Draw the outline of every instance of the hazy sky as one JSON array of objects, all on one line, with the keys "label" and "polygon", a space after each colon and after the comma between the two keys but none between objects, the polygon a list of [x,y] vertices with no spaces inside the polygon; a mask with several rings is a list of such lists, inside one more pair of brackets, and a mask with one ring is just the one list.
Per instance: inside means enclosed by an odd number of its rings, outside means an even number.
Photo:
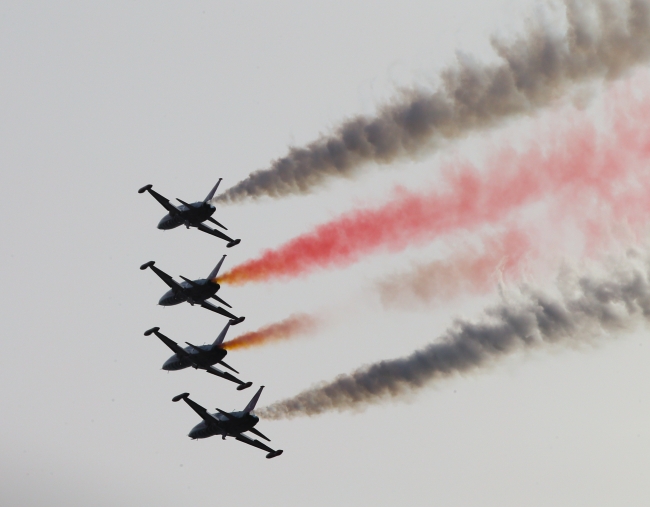
[{"label": "hazy sky", "polygon": [[[173,396],[185,391],[206,408],[242,409],[255,391],[238,392],[230,384],[196,370],[167,373],[159,369],[171,352],[158,340],[141,334],[154,325],[177,342],[213,342],[226,319],[187,305],[164,309],[155,304],[167,288],[152,272],[137,269],[149,259],[173,276],[205,277],[226,252],[226,269],[352,208],[386,200],[397,182],[411,189],[434,186],[443,157],[464,157],[479,161],[490,146],[534,132],[536,118],[521,119],[498,130],[469,137],[417,162],[399,162],[351,180],[334,181],[315,194],[218,207],[215,217],[243,242],[235,248],[195,230],[158,231],[155,226],[165,211],[149,196],[136,191],[148,182],[169,199],[201,200],[221,176],[224,189],[287,153],[287,146],[308,143],[354,114],[371,114],[401,86],[436,87],[440,70],[460,58],[494,61],[489,37],[516,35],[530,18],[555,20],[555,4],[504,0],[271,2],[3,2],[0,6],[0,137],[2,206],[2,317],[5,339],[0,370],[3,415],[0,436],[0,504],[22,506],[174,506],[212,503],[280,506],[307,505],[646,506],[650,500],[650,373],[650,348],[644,331],[618,336],[601,346],[512,356],[489,370],[435,384],[405,401],[378,405],[357,413],[334,413],[285,421],[260,421],[259,428],[284,455],[267,461],[262,452],[229,439],[190,440],[186,435],[200,419],[187,405],[170,403]],[[411,264],[450,252],[443,243],[409,247],[399,254],[383,252],[347,269],[323,271],[292,281],[223,288],[219,293],[246,321],[230,331],[230,338],[299,312],[318,313],[330,323],[311,336],[252,350],[231,351],[226,360],[256,385],[266,385],[260,404],[267,404],[372,361],[405,355],[437,338],[457,317],[470,318],[499,297],[498,290],[410,308],[382,307],[376,281]],[[571,100],[596,112],[601,86],[596,83]]]}]

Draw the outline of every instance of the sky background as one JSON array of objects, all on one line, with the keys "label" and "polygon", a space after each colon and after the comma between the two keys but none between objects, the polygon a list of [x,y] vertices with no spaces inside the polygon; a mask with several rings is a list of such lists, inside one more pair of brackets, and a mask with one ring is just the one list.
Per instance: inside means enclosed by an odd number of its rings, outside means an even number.
[{"label": "sky background", "polygon": [[[516,0],[419,1],[238,2],[3,2],[0,6],[0,134],[2,237],[0,251],[4,291],[0,294],[5,348],[1,355],[2,417],[0,440],[0,504],[76,506],[226,504],[311,505],[646,506],[650,500],[649,347],[646,330],[614,337],[600,346],[517,354],[484,371],[434,384],[405,401],[385,403],[357,413],[334,413],[285,421],[261,421],[258,427],[285,454],[269,462],[262,452],[228,439],[189,440],[186,435],[200,419],[187,405],[170,403],[173,396],[185,391],[206,408],[243,409],[255,390],[237,392],[230,384],[195,370],[166,373],[159,368],[171,353],[162,343],[141,333],[155,325],[177,342],[211,343],[227,321],[223,317],[186,305],[164,309],[155,304],[167,287],[150,272],[137,269],[149,259],[174,277],[204,278],[226,252],[226,269],[354,207],[384,202],[398,183],[409,188],[434,187],[446,156],[478,160],[495,145],[527,139],[539,121],[553,122],[553,111],[514,121],[499,129],[469,136],[426,158],[366,171],[360,178],[330,182],[316,194],[218,207],[215,217],[243,242],[231,250],[221,241],[194,230],[158,231],[156,225],[165,212],[150,196],[136,193],[148,182],[169,199],[202,200],[220,176],[224,189],[286,153],[287,146],[307,143],[356,113],[371,114],[402,86],[435,87],[439,71],[454,61],[457,50],[483,62],[496,58],[488,42],[494,33],[507,38],[519,32],[529,18],[555,19],[553,4]],[[223,288],[219,293],[246,321],[230,331],[229,338],[303,311],[326,316],[327,325],[308,337],[252,350],[231,351],[227,360],[245,379],[266,387],[260,403],[264,405],[372,361],[405,355],[437,338],[458,317],[471,317],[498,300],[498,290],[425,307],[386,308],[377,294],[376,280],[445,251],[440,241],[394,253],[382,252],[346,269],[319,272],[293,281]],[[578,106],[598,118],[598,83],[555,108]]]}]

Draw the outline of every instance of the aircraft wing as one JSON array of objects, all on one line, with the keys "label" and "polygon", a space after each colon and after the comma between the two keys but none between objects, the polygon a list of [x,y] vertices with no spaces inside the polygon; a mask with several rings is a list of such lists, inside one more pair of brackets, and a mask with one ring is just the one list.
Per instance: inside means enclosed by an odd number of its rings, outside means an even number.
[{"label": "aircraft wing", "polygon": [[233,242],[233,239],[229,237],[221,232],[214,229],[212,229],[201,223],[201,224],[196,225],[199,230],[212,235],[229,242]]},{"label": "aircraft wing", "polygon": [[235,320],[238,318],[232,314],[224,309],[220,307],[218,307],[206,301],[201,302],[201,307],[202,307],[209,310],[231,319]]},{"label": "aircraft wing", "polygon": [[174,352],[178,355],[179,358],[183,358],[192,357],[189,353],[172,340],[158,331],[159,328],[153,328],[145,333],[145,335],[153,333],[166,345]]},{"label": "aircraft wing", "polygon": [[175,292],[183,292],[184,290],[182,286],[178,282],[174,281],[172,277],[153,265],[152,263],[149,267]]},{"label": "aircraft wing", "polygon": [[152,190],[151,186],[147,185],[146,187],[143,187],[142,191],[148,191],[164,208],[168,210],[170,214],[174,215],[180,212],[175,206],[171,204],[169,200],[156,192]]},{"label": "aircraft wing", "polygon": [[218,369],[213,366],[209,366],[204,370],[209,373],[214,375],[225,379],[240,385],[242,386],[247,384],[238,379],[230,373],[222,371]]},{"label": "aircraft wing", "polygon": [[239,441],[266,451],[270,453],[275,453],[275,451],[263,443],[256,439],[253,439],[243,434],[239,434],[234,438]]},{"label": "aircraft wing", "polygon": [[172,401],[178,401],[182,399],[205,421],[209,424],[219,424],[219,421],[213,416],[203,407],[189,398],[189,393],[185,393],[174,397]]}]

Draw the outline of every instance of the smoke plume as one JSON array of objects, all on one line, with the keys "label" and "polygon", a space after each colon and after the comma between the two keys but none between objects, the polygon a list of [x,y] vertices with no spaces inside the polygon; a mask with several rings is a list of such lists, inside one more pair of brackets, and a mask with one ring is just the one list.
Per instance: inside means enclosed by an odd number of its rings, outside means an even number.
[{"label": "smoke plume", "polygon": [[223,343],[223,348],[229,350],[259,346],[278,341],[287,340],[301,334],[305,334],[315,330],[318,324],[318,320],[312,316],[304,314],[295,314],[280,322],[272,324],[262,328],[257,331],[246,333],[230,341]]},{"label": "smoke plume", "polygon": [[650,109],[650,101],[647,97],[640,100],[623,97],[618,100],[610,119],[610,130],[600,136],[591,123],[577,116],[572,127],[557,127],[524,152],[518,153],[507,147],[496,153],[481,172],[470,164],[460,162],[449,164],[442,169],[442,181],[434,191],[419,193],[397,189],[391,200],[377,208],[354,210],[299,236],[276,248],[265,251],[257,258],[242,263],[220,277],[219,283],[238,284],[301,276],[319,268],[345,267],[378,250],[399,251],[411,245],[432,240],[442,235],[496,223],[504,219],[514,210],[550,195],[557,199],[567,198],[571,202],[583,201],[609,202],[624,186],[635,185],[647,178],[647,170],[639,170],[639,160],[645,160],[650,154],[650,130],[647,119]]},{"label": "smoke plume", "polygon": [[457,320],[452,328],[437,341],[403,358],[381,361],[306,390],[291,398],[274,403],[257,411],[262,417],[276,419],[315,415],[334,410],[362,409],[368,405],[402,397],[432,383],[458,374],[476,371],[491,365],[500,358],[520,350],[537,348],[544,345],[568,346],[583,343],[594,343],[608,336],[612,337],[632,328],[636,324],[650,320],[650,256],[648,252],[630,251],[624,258],[605,266],[601,272],[578,275],[563,272],[558,279],[558,293],[554,295],[531,287],[524,287],[516,298],[512,295],[503,298],[500,304],[486,311],[483,319],[477,322]]},{"label": "smoke plume", "polygon": [[495,287],[502,276],[516,276],[523,262],[531,252],[532,248],[529,236],[517,228],[508,228],[504,233],[495,235],[485,240],[481,251],[466,245],[459,247],[460,253],[451,255],[449,259],[417,264],[402,272],[391,274],[377,283],[377,287],[382,303],[386,306],[398,306],[411,307],[419,303],[448,300],[461,294],[478,294],[487,292]]},{"label": "smoke plume", "polygon": [[493,39],[492,44],[502,62],[496,65],[483,65],[466,61],[459,62],[441,74],[442,85],[435,91],[412,90],[403,92],[394,102],[383,106],[375,117],[357,116],[342,123],[332,134],[323,136],[305,147],[292,147],[287,155],[273,162],[270,168],[256,171],[215,199],[225,204],[266,195],[277,198],[293,194],[309,193],[332,177],[350,177],[367,163],[388,164],[400,158],[413,157],[432,147],[475,131],[492,127],[512,117],[530,114],[566,93],[573,85],[593,79],[615,79],[632,67],[648,60],[650,56],[650,0],[626,0],[622,2],[565,0],[567,28],[564,36],[557,35],[540,22],[532,23],[525,34],[509,44]]}]

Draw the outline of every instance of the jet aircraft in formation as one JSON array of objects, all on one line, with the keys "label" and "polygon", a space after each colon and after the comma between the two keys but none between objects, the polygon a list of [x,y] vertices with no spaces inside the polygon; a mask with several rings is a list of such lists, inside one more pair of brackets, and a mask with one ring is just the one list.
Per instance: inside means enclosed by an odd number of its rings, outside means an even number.
[{"label": "jet aircraft in formation", "polygon": [[139,269],[144,270],[149,268],[157,274],[170,288],[160,299],[158,304],[162,306],[171,306],[186,302],[193,306],[197,304],[204,308],[229,318],[232,319],[232,325],[236,325],[244,321],[245,317],[237,317],[221,307],[216,306],[205,300],[211,298],[228,307],[232,308],[227,302],[215,295],[221,286],[215,281],[219,271],[225,259],[225,254],[206,279],[190,280],[182,276],[181,277],[184,281],[180,283],[174,281],[172,277],[156,267],[154,261],[150,261],[142,265]]},{"label": "jet aircraft in formation", "polygon": [[184,225],[188,228],[193,227],[224,240],[228,242],[227,247],[230,248],[240,243],[241,239],[233,239],[218,230],[207,227],[203,222],[208,221],[227,231],[227,228],[211,217],[217,209],[209,202],[213,197],[222,179],[220,179],[204,200],[193,203],[188,203],[177,198],[181,205],[176,207],[166,198],[152,190],[152,184],[146,185],[138,190],[139,193],[149,192],[168,212],[160,221],[157,227],[162,230],[169,230]]},{"label": "jet aircraft in formation", "polygon": [[[154,327],[144,332],[146,336],[154,334],[175,353],[163,365],[164,370],[173,371],[191,367],[204,370],[209,373],[237,384],[237,390],[243,390],[251,386],[253,382],[244,382],[230,373],[217,367],[219,365],[239,375],[237,371],[222,360],[228,354],[222,345],[229,328],[244,321],[245,317],[237,317],[222,307],[209,303],[207,299],[214,299],[222,305],[232,309],[228,303],[216,295],[221,286],[215,281],[226,256],[224,255],[206,279],[191,280],[181,276],[182,282],[176,282],[172,277],[155,266],[155,261],[150,261],[140,266],[141,271],[149,268],[171,289],[159,299],[159,305],[170,306],[186,302],[193,306],[197,304],[204,308],[217,313],[230,319],[214,342],[206,345],[195,345],[185,341],[188,347],[183,347],[160,332],[160,327]],[[226,412],[217,408],[217,412],[212,414],[189,398],[189,393],[184,393],[174,397],[172,401],[184,400],[203,420],[191,430],[188,436],[194,440],[219,435],[224,439],[232,437],[241,442],[266,451],[266,458],[273,458],[282,454],[283,450],[273,450],[261,441],[246,434],[251,433],[267,441],[271,440],[255,428],[260,419],[252,413],[264,387],[262,385],[243,411]],[[169,213],[158,223],[158,229],[169,230],[184,224],[187,228],[193,227],[227,241],[227,248],[240,244],[240,239],[234,240],[218,230],[207,227],[203,222],[208,221],[227,231],[227,229],[212,217],[216,209],[208,202],[213,198],[221,180],[221,178],[203,201],[191,204],[178,199],[182,206],[172,205],[169,200],[152,190],[152,185],[147,185],[138,190],[139,193],[149,192]]]},{"label": "jet aircraft in formation", "polygon": [[219,364],[232,371],[239,374],[239,372],[224,362],[223,358],[227,355],[227,351],[221,345],[232,322],[228,322],[215,341],[209,345],[194,345],[187,342],[188,347],[183,348],[166,336],[159,332],[160,328],[155,327],[145,331],[144,335],[147,336],[154,334],[175,353],[162,366],[162,370],[173,371],[183,369],[190,367],[197,369],[202,369],[212,374],[238,384],[237,390],[242,390],[251,386],[253,382],[243,382],[229,373],[218,369],[214,365]]},{"label": "jet aircraft in formation", "polygon": [[193,439],[200,439],[218,435],[224,440],[228,437],[233,437],[237,440],[268,452],[265,458],[270,459],[283,454],[283,449],[274,450],[258,440],[250,437],[243,433],[250,432],[261,438],[270,442],[271,440],[254,427],[259,421],[258,417],[252,413],[264,387],[262,385],[243,411],[227,412],[218,408],[216,413],[211,414],[204,408],[189,398],[189,393],[184,393],[176,396],[171,400],[176,402],[182,399],[204,420],[192,428],[188,436]]}]

